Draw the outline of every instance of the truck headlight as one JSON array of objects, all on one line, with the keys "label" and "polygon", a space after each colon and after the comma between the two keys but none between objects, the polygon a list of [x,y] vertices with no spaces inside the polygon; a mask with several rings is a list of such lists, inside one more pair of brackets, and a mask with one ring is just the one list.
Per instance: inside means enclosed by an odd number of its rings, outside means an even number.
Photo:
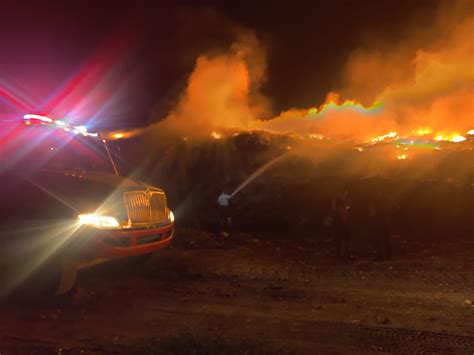
[{"label": "truck headlight", "polygon": [[80,224],[94,227],[99,228],[120,228],[120,225],[116,218],[109,216],[105,216],[98,214],[81,214],[77,216]]},{"label": "truck headlight", "polygon": [[168,215],[168,220],[172,223],[174,223],[175,219],[174,214],[171,210],[169,210]]}]

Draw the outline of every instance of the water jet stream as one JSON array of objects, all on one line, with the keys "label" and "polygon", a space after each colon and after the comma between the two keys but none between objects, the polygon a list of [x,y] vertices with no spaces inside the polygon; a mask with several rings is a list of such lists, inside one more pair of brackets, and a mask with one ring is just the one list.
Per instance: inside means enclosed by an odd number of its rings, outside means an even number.
[{"label": "water jet stream", "polygon": [[265,164],[253,173],[231,193],[231,198],[233,197],[250,183],[272,166],[278,162],[279,162],[285,158],[289,155],[289,151],[271,160]]}]

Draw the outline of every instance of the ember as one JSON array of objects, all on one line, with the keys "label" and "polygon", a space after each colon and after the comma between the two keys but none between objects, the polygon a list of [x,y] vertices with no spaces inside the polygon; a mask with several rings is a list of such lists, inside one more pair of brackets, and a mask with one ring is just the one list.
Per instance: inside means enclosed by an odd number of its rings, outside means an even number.
[{"label": "ember", "polygon": [[210,132],[212,133],[210,134],[212,138],[217,139],[221,139],[223,135],[221,133],[213,131],[214,132]]}]

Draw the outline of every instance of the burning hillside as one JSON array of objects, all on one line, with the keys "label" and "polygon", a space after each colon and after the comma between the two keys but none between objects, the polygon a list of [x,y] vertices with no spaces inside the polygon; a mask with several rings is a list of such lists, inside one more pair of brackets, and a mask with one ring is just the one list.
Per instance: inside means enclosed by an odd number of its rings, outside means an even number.
[{"label": "burning hillside", "polygon": [[[226,50],[216,54],[200,56],[177,105],[167,117],[150,129],[155,136],[170,135],[185,139],[202,139],[208,137],[216,139],[243,132],[258,131],[284,135],[310,141],[318,141],[334,144],[350,144],[360,152],[373,145],[390,143],[398,149],[395,157],[402,160],[412,156],[415,147],[439,150],[449,143],[465,143],[474,136],[474,43],[471,36],[474,31],[474,19],[472,1],[458,1],[440,9],[432,35],[427,35],[422,27],[410,29],[406,38],[390,46],[376,42],[365,45],[352,53],[342,71],[343,75],[340,87],[327,95],[326,103],[302,109],[292,108],[273,116],[270,101],[261,91],[266,78],[266,57],[264,49],[254,33],[240,28],[235,29],[236,41]],[[129,132],[113,132],[111,139],[125,138],[142,131]],[[314,81],[308,77],[308,91]],[[462,144],[470,150],[473,144]]]}]

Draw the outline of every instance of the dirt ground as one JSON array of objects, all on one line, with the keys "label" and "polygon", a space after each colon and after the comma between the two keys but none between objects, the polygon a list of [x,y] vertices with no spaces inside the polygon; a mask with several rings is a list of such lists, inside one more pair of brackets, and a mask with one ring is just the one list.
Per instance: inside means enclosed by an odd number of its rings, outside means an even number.
[{"label": "dirt ground", "polygon": [[304,240],[296,244],[287,239],[272,239],[238,234],[220,242],[206,233],[179,229],[173,247],[157,253],[145,264],[130,260],[106,264],[80,272],[77,288],[71,297],[39,304],[7,304],[0,307],[0,354],[100,354],[104,353],[145,354],[253,354],[270,353],[285,354],[344,353],[359,354],[382,353],[474,353],[474,265],[472,261],[474,241],[439,244],[412,242],[398,238],[394,240],[394,261],[376,263],[364,243],[354,246],[355,260],[345,262],[334,259],[333,244],[328,240]]}]

